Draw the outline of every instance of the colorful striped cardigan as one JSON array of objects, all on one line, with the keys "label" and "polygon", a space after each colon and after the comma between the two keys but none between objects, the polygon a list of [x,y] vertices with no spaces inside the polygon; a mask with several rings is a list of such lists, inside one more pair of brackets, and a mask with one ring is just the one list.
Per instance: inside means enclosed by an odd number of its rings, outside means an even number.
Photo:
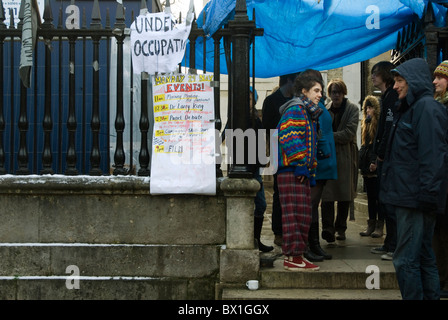
[{"label": "colorful striped cardigan", "polygon": [[317,122],[311,119],[307,112],[303,103],[299,98],[294,98],[280,108],[280,112],[284,111],[277,127],[278,133],[278,172],[292,171],[297,176],[306,176],[310,181],[311,186],[315,186],[315,175],[317,163],[316,155],[317,147]]}]

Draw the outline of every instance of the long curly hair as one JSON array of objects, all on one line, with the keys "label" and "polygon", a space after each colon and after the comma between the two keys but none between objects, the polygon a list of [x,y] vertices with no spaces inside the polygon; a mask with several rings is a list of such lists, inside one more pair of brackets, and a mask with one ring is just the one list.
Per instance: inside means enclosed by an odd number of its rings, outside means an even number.
[{"label": "long curly hair", "polygon": [[[380,104],[378,98],[369,94],[364,100],[362,108],[363,114],[363,120],[361,126],[361,144],[363,145],[373,143],[376,133],[378,125],[379,115],[380,117]],[[374,110],[373,116],[368,121],[367,116],[367,106],[373,106]]]}]

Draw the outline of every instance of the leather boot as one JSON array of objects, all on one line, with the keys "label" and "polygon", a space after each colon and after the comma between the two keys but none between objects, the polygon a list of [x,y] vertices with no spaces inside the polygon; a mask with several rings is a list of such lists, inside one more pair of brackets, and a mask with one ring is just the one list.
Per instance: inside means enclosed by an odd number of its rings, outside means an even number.
[{"label": "leather boot", "polygon": [[269,252],[273,250],[274,248],[271,246],[267,246],[262,243],[260,239],[263,222],[264,218],[262,217],[254,217],[254,237],[256,240],[258,244],[258,249],[263,252]]},{"label": "leather boot", "polygon": [[281,247],[282,245],[282,235],[275,235],[274,244],[276,244],[276,245]]},{"label": "leather boot", "polygon": [[312,262],[322,262],[324,259],[324,257],[316,254],[309,249],[308,249],[303,255],[306,259]]},{"label": "leather boot", "polygon": [[319,256],[321,256],[325,259],[328,260],[332,259],[332,255],[327,253],[321,248],[319,240],[319,227],[318,222],[314,223],[311,223],[308,238],[308,240],[310,251]]},{"label": "leather boot", "polygon": [[384,220],[377,220],[376,222],[376,226],[374,231],[371,235],[372,238],[378,238],[383,236]]},{"label": "leather boot", "polygon": [[360,233],[361,236],[371,236],[371,234],[375,231],[376,223],[377,221],[373,219],[369,219],[368,221],[367,219],[367,227],[365,231],[361,232]]}]

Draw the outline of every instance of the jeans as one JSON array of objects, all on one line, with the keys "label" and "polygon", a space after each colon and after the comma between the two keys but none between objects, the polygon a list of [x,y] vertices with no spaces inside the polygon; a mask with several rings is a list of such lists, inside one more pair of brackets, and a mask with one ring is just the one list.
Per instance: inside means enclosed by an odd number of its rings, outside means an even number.
[{"label": "jeans", "polygon": [[395,207],[395,211],[397,220],[397,246],[394,254],[393,261],[400,290],[404,300],[420,300],[425,299],[432,300],[436,300],[440,299],[440,288],[438,271],[436,263],[435,255],[432,248],[432,242],[436,217],[435,214],[424,213],[415,209],[399,207]]},{"label": "jeans", "polygon": [[[379,198],[379,202],[378,207],[379,216],[384,217],[386,226],[386,235],[383,247],[389,252],[394,252],[396,247],[397,239],[397,224],[396,220],[395,207],[391,205],[387,204],[383,204]],[[378,186],[380,190],[381,181],[380,177],[382,172],[383,162],[378,160],[377,164]]]},{"label": "jeans", "polygon": [[394,252],[396,247],[397,241],[397,226],[396,215],[394,211],[396,207],[388,204],[384,204],[380,203],[379,205],[380,209],[385,213],[386,234],[383,247],[389,252]]}]

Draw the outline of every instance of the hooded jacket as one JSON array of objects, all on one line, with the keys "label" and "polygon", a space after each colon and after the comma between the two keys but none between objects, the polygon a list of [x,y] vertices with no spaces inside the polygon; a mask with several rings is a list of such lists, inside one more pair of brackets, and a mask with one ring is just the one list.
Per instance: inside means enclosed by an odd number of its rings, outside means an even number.
[{"label": "hooded jacket", "polygon": [[310,186],[315,186],[315,175],[317,163],[316,155],[317,139],[317,134],[316,129],[317,122],[311,119],[307,112],[302,100],[296,97],[281,106],[279,111],[282,116],[277,127],[278,133],[278,154],[279,163],[278,172],[292,171],[297,176],[306,176],[310,182]]},{"label": "hooded jacket", "polygon": [[446,190],[447,186],[448,144],[447,136],[448,118],[446,108],[434,99],[431,73],[425,60],[418,58],[407,61],[393,70],[404,78],[408,85],[407,96],[400,101],[401,105],[398,109],[398,115],[394,121],[389,138],[382,173],[380,191],[380,198],[383,203],[404,207],[417,209],[423,212],[442,212],[445,206]]}]

